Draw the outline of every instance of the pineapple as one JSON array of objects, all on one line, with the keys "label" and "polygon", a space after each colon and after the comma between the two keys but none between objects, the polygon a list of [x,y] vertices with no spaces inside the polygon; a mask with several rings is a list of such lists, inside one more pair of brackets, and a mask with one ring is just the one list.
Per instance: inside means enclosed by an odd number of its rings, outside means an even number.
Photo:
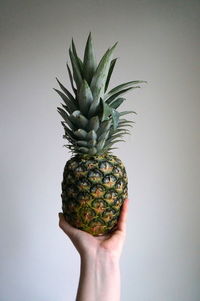
[{"label": "pineapple", "polygon": [[125,168],[121,160],[112,154],[113,145],[118,142],[123,141],[122,136],[129,133],[128,127],[132,126],[133,121],[125,119],[124,115],[137,112],[131,111],[125,111],[119,112],[117,109],[125,100],[122,95],[133,89],[140,88],[138,84],[146,82],[140,80],[127,82],[119,85],[108,91],[107,91],[111,76],[117,59],[112,59],[113,53],[117,43],[106,51],[98,64],[96,62],[91,33],[89,33],[85,47],[83,60],[79,59],[73,39],[69,49],[72,70],[67,62],[67,68],[73,92],[73,95],[56,77],[60,90],[54,89],[61,97],[64,103],[61,103],[61,107],[56,108],[63,119],[61,122],[64,129],[64,137],[69,142],[65,145],[72,153],[72,158],[66,162],[63,173],[62,190],[62,210],[67,221],[73,226],[89,233],[95,236],[107,234],[114,228],[119,218],[121,206],[128,195],[127,190],[128,181]]}]

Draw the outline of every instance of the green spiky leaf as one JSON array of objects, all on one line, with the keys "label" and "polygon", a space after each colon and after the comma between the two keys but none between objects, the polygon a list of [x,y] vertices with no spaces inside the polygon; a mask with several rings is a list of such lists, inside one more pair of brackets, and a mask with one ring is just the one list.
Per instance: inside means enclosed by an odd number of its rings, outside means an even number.
[{"label": "green spiky leaf", "polygon": [[84,130],[79,128],[79,129],[74,132],[74,135],[79,138],[85,140],[87,136],[87,132]]},{"label": "green spiky leaf", "polygon": [[133,89],[139,88],[141,87],[137,86],[135,87],[130,87],[126,89],[120,91],[114,94],[105,100],[105,97],[104,100],[107,104],[110,104],[111,103],[121,95],[122,95]]},{"label": "green spiky leaf", "polygon": [[117,133],[119,134],[115,134],[111,136],[112,137],[107,140],[108,142],[112,142],[113,141],[117,139],[115,138],[122,138],[124,134],[128,134],[126,133]]},{"label": "green spiky leaf", "polygon": [[99,117],[98,116],[94,116],[89,120],[88,127],[89,132],[90,130],[94,130],[96,132],[98,129],[100,124],[99,119]]},{"label": "green spiky leaf", "polygon": [[120,117],[119,112],[115,111],[117,110],[112,109],[111,114],[112,114],[112,118],[113,126],[114,130],[116,130],[118,126],[119,120],[119,115]]},{"label": "green spiky leaf", "polygon": [[110,130],[103,132],[102,134],[98,136],[98,141],[100,142],[102,140],[106,140],[108,137],[110,133]]},{"label": "green spiky leaf", "polygon": [[119,124],[129,124],[134,123],[136,122],[125,119],[120,119],[119,122]]},{"label": "green spiky leaf", "polygon": [[57,110],[62,117],[65,121],[69,127],[70,129],[75,130],[75,128],[73,124],[69,118],[69,116],[63,109],[58,107]]},{"label": "green spiky leaf", "polygon": [[117,98],[117,99],[113,101],[110,105],[113,109],[116,109],[124,102],[125,98]]},{"label": "green spiky leaf", "polygon": [[88,119],[83,115],[81,113],[79,110],[77,110],[73,112],[69,117],[69,118],[72,122],[77,128],[83,128],[83,129],[87,127],[88,123]]},{"label": "green spiky leaf", "polygon": [[89,153],[88,151],[89,155],[95,155],[97,152],[97,148],[96,147],[93,147],[89,148]]},{"label": "green spiky leaf", "polygon": [[[104,100],[106,100],[112,96],[113,95],[123,90],[133,86],[140,83],[146,83],[146,81],[143,81],[140,80],[136,81],[132,81],[121,84],[115,87],[111,90],[105,95]],[[137,88],[140,88],[140,86],[137,86]],[[134,88],[136,88],[135,86]]]},{"label": "green spiky leaf", "polygon": [[107,79],[106,80],[104,92],[106,92],[109,84],[112,73],[117,60],[117,58],[116,58],[111,61],[108,73]]},{"label": "green spiky leaf", "polygon": [[122,111],[124,112],[120,112],[119,115],[119,116],[123,116],[129,114],[138,114],[134,111]]},{"label": "green spiky leaf", "polygon": [[71,85],[75,95],[77,94],[77,89],[74,87],[73,78],[70,67],[69,66],[67,62],[66,66],[67,66],[68,73],[70,80]]},{"label": "green spiky leaf", "polygon": [[100,99],[101,111],[101,121],[107,120],[111,114],[112,109],[109,105],[105,103],[105,100],[104,102],[102,98]]},{"label": "green spiky leaf", "polygon": [[75,104],[63,93],[59,90],[54,88],[54,89],[59,95],[65,103],[68,108],[69,108],[71,112],[75,111],[77,108]]},{"label": "green spiky leaf", "polygon": [[106,141],[105,146],[108,150],[112,145],[114,145],[116,143],[121,142],[125,142],[125,140],[119,139],[118,140],[110,142],[108,141]]},{"label": "green spiky leaf", "polygon": [[83,63],[79,57],[78,57],[75,45],[73,38],[72,39],[72,51],[76,60],[77,64],[78,64],[81,75],[82,75],[83,71]]},{"label": "green spiky leaf", "polygon": [[82,60],[78,57],[79,66],[82,77],[83,77],[83,64]]},{"label": "green spiky leaf", "polygon": [[83,77],[85,78],[89,85],[90,85],[92,78],[96,70],[97,66],[94,49],[93,46],[91,34],[91,32],[88,37],[84,53],[83,70]]},{"label": "green spiky leaf", "polygon": [[87,145],[90,147],[92,147],[96,145],[96,139],[92,139],[88,141]]},{"label": "green spiky leaf", "polygon": [[69,89],[66,89],[63,85],[58,79],[56,76],[56,79],[60,87],[63,91],[68,97],[72,103],[76,103],[76,101],[72,94],[67,90]]},{"label": "green spiky leaf", "polygon": [[88,132],[87,137],[86,137],[88,141],[91,140],[96,140],[97,139],[97,135],[95,131],[93,130],[92,130]]},{"label": "green spiky leaf", "polygon": [[98,151],[99,151],[103,150],[106,140],[107,139],[102,139],[97,143],[96,147]]},{"label": "green spiky leaf", "polygon": [[78,146],[82,146],[87,147],[88,145],[87,141],[83,140],[78,140],[77,143]]},{"label": "green spiky leaf", "polygon": [[93,96],[89,86],[86,80],[83,80],[78,94],[78,101],[80,110],[83,114],[87,116],[90,106],[93,100]]},{"label": "green spiky leaf", "polygon": [[117,44],[116,42],[113,47],[110,49],[108,49],[102,58],[100,62],[92,79],[90,87],[94,98],[94,100],[90,108],[90,114],[94,114],[96,111],[98,107],[100,99],[100,97],[102,97],[104,93],[104,91],[106,80],[108,73],[109,67],[113,52]]},{"label": "green spiky leaf", "polygon": [[109,134],[109,138],[115,134],[117,133],[118,135],[118,133],[123,135],[124,134],[129,133],[129,132],[126,128],[122,127],[119,127],[119,125],[115,131],[113,127],[111,127]]},{"label": "green spiky leaf", "polygon": [[79,153],[83,153],[88,154],[89,152],[89,148],[85,147],[79,147],[78,150]]},{"label": "green spiky leaf", "polygon": [[73,72],[73,76],[78,90],[80,87],[82,82],[82,78],[81,71],[79,66],[79,62],[74,55],[70,48],[69,49],[69,53],[72,66]]},{"label": "green spiky leaf", "polygon": [[99,136],[105,132],[106,132],[110,129],[112,122],[111,118],[110,120],[106,120],[101,123],[99,129],[97,131],[97,135]]},{"label": "green spiky leaf", "polygon": [[64,128],[65,134],[67,137],[63,137],[69,139],[70,138],[73,142],[76,141],[76,138],[73,133],[69,128],[70,127],[67,127],[64,121],[61,121],[61,123]]},{"label": "green spiky leaf", "polygon": [[62,107],[65,109],[68,114],[70,114],[74,111],[71,111],[67,105],[61,103]]}]

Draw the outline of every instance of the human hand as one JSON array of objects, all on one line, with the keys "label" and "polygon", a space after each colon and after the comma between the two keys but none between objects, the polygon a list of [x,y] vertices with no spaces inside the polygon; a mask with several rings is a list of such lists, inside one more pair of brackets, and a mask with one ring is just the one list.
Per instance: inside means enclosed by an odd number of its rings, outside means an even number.
[{"label": "human hand", "polygon": [[60,228],[64,231],[71,240],[74,245],[82,258],[89,256],[95,256],[93,257],[99,256],[99,254],[105,253],[110,255],[115,258],[119,259],[122,249],[124,241],[126,234],[126,223],[128,207],[128,199],[126,199],[123,204],[118,222],[115,228],[112,232],[107,235],[95,237],[90,234],[86,232],[73,227],[66,221],[64,215],[61,213],[59,213],[59,224]]}]

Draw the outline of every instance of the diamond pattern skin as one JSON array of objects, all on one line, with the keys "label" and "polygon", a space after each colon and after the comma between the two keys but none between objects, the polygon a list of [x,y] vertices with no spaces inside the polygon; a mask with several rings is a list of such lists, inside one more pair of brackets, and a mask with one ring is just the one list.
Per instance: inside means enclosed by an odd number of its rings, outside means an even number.
[{"label": "diamond pattern skin", "polygon": [[116,224],[120,213],[120,209],[124,201],[127,197],[127,188],[128,182],[125,168],[121,160],[115,156],[110,154],[106,154],[102,155],[91,156],[85,155],[77,155],[73,157],[66,163],[63,174],[62,189],[62,208],[67,221],[73,226],[89,233],[95,236],[103,235],[111,231]]}]

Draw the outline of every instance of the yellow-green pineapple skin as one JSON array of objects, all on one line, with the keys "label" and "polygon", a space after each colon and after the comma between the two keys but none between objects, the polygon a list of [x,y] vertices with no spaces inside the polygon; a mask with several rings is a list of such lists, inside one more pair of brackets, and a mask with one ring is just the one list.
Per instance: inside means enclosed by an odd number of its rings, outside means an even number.
[{"label": "yellow-green pineapple skin", "polygon": [[119,216],[121,207],[124,201],[127,197],[127,187],[128,183],[126,170],[121,160],[113,155],[107,153],[102,155],[96,155],[92,156],[79,154],[73,157],[66,163],[63,174],[62,189],[62,208],[66,219],[72,226],[85,231],[95,236],[103,235],[111,231],[116,224]]}]

